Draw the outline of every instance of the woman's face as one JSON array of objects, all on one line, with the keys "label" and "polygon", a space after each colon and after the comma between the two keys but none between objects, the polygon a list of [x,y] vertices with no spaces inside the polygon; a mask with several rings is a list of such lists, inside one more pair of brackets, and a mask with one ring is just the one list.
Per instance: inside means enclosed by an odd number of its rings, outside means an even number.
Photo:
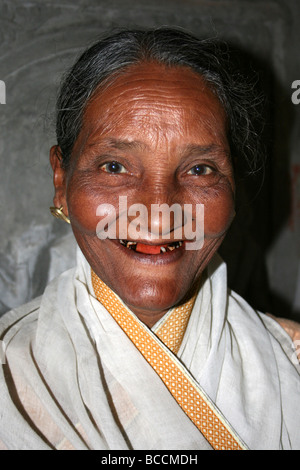
[{"label": "woman's face", "polygon": [[[97,92],[86,108],[82,128],[73,150],[70,167],[65,175],[55,157],[53,148],[51,159],[55,174],[56,188],[55,204],[64,206],[64,212],[69,215],[74,233],[81,250],[96,273],[147,325],[152,326],[166,311],[186,298],[222,241],[232,220],[234,212],[234,182],[227,138],[225,113],[218,100],[199,75],[187,68],[168,68],[153,63],[134,66],[112,81],[109,86]],[[192,204],[193,229],[196,223],[196,204],[204,204],[204,242],[201,249],[191,250],[186,248],[191,241],[185,231],[178,239],[178,220],[171,217],[170,230],[167,236],[161,215],[151,216],[151,204],[179,205],[183,209],[185,204]],[[119,212],[120,198],[129,207],[137,203],[148,210],[147,223],[140,227],[140,245],[133,244],[135,250],[124,245],[128,240],[136,242],[133,236],[119,234],[120,221],[128,227],[141,213],[125,216]],[[116,214],[116,236],[108,239],[100,239],[96,232],[97,225],[104,220],[112,220]],[[97,211],[98,205],[109,204],[104,212]],[[175,241],[183,241],[169,249],[166,245]]]}]

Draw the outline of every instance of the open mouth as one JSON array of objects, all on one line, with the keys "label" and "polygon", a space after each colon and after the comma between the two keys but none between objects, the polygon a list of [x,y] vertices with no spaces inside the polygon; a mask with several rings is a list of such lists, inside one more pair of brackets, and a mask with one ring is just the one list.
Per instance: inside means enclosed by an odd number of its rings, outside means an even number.
[{"label": "open mouth", "polygon": [[183,241],[175,241],[168,244],[156,245],[152,245],[143,243],[136,241],[131,241],[119,239],[118,242],[127,248],[136,252],[146,254],[153,254],[151,255],[171,252],[182,247],[183,245]]}]

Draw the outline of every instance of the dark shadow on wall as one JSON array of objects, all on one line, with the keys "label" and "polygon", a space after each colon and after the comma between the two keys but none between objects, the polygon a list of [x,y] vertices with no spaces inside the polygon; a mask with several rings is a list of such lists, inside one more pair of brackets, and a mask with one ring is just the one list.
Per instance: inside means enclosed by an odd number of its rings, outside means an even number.
[{"label": "dark shadow on wall", "polygon": [[[298,312],[292,312],[292,306],[270,289],[266,259],[269,249],[288,222],[291,205],[291,184],[289,175],[290,138],[290,132],[293,127],[294,115],[294,110],[291,104],[290,96],[277,78],[270,63],[253,56],[247,51],[230,46],[230,52],[232,59],[242,71],[246,78],[254,73],[257,77],[255,89],[258,95],[262,93],[264,97],[261,110],[262,119],[255,119],[254,122],[258,137],[261,141],[261,168],[257,173],[247,175],[248,170],[243,161],[239,161],[236,171],[236,183],[237,187],[236,202],[236,217],[219,251],[228,266],[228,283],[231,288],[247,300],[254,308],[264,312],[271,312],[275,315],[290,318]],[[280,170],[280,188],[278,186],[278,174]],[[280,127],[280,133],[276,132]],[[280,160],[280,169],[278,164]]]}]

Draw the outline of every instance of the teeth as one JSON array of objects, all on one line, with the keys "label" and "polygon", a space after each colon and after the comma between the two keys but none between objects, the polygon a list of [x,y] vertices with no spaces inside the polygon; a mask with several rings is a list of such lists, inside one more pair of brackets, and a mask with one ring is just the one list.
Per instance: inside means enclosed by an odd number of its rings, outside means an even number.
[{"label": "teeth", "polygon": [[129,241],[127,241],[126,246],[128,248],[134,250],[136,249],[137,242]]},{"label": "teeth", "polygon": [[183,244],[183,242],[179,241],[178,242],[174,242],[169,245],[165,248],[166,247],[161,247],[161,251],[165,252],[168,251],[172,251],[176,249],[181,247]]},{"label": "teeth", "polygon": [[121,244],[126,247],[130,249],[135,249],[137,242],[124,240],[123,239],[119,239],[120,244]]},{"label": "teeth", "polygon": [[[176,249],[181,247],[183,244],[183,242],[181,241],[177,241],[169,244],[167,247],[161,246],[160,251],[163,253],[170,251],[170,252]],[[129,249],[135,250],[136,248],[137,242],[133,241],[129,241],[121,239],[119,241],[122,245],[127,247]]]},{"label": "teeth", "polygon": [[183,242],[181,241],[177,241],[179,242],[173,242],[172,244],[168,245],[167,249],[170,251],[174,251],[173,250],[178,248],[182,246],[183,244]]}]

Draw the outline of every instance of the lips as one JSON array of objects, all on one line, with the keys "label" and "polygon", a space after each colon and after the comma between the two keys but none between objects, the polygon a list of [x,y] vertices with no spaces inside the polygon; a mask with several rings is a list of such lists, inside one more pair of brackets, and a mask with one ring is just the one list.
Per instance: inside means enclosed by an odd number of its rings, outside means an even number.
[{"label": "lips", "polygon": [[153,255],[157,255],[158,254],[171,252],[180,248],[184,245],[182,241],[175,241],[167,244],[155,245],[147,244],[139,242],[124,240],[119,239],[119,243],[127,248],[134,251],[138,253]]}]

